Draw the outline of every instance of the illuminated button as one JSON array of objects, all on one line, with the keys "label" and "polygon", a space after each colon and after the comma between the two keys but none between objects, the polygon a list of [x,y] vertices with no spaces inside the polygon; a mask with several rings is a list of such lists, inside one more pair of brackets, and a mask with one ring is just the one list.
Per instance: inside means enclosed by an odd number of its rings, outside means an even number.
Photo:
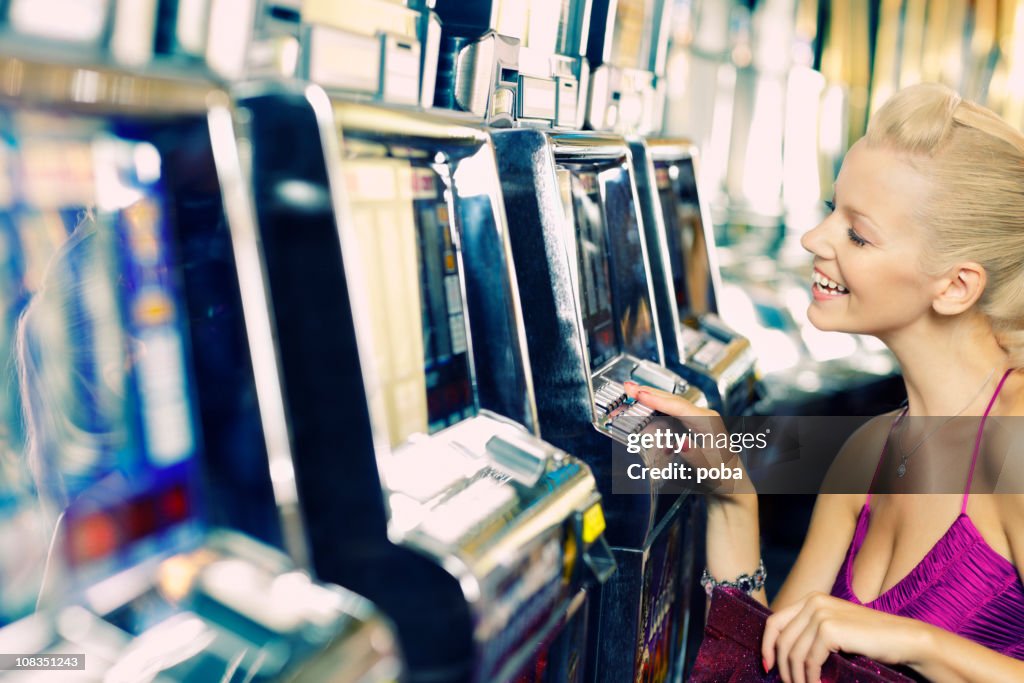
[{"label": "illuminated button", "polygon": [[606,528],[606,524],[602,509],[600,504],[595,504],[583,514],[582,532],[582,536],[584,543],[591,543],[599,538]]},{"label": "illuminated button", "polygon": [[167,522],[174,523],[185,520],[188,516],[190,512],[190,503],[187,491],[183,485],[177,485],[162,494],[160,506]]},{"label": "illuminated button", "polygon": [[72,562],[76,564],[93,561],[111,554],[119,547],[119,532],[114,519],[109,515],[103,512],[96,512],[82,519],[69,523],[71,541],[70,546]]}]

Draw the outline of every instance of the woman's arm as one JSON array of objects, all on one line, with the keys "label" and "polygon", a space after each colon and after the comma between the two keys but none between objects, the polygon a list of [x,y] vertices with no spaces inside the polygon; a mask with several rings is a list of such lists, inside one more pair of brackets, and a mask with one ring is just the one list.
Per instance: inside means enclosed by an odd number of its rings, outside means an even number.
[{"label": "woman's arm", "polygon": [[[706,555],[708,572],[718,581],[732,581],[742,574],[752,574],[758,566],[760,555],[760,537],[757,496],[752,483],[745,477],[730,491],[717,490],[707,495]],[[840,567],[853,532],[859,504],[864,498],[855,496],[820,496],[815,508],[809,533],[796,564],[775,602],[776,606],[788,604],[813,591],[828,592]],[[695,432],[702,432],[725,429],[719,415],[713,411],[697,408],[687,401],[671,394],[626,382],[627,392],[641,403],[660,412],[678,419]],[[742,462],[730,452],[705,451],[701,453],[689,452],[683,455],[694,464],[714,464],[715,459],[731,467],[742,467]],[[763,588],[751,596],[764,604],[768,603]],[[849,442],[859,448],[856,436]]]},{"label": "woman's arm", "polygon": [[[759,565],[760,547],[757,495],[745,472],[742,481],[730,481],[731,491],[718,489],[707,495],[706,555],[708,572],[718,581],[731,581],[743,574],[753,575]],[[627,382],[625,386],[628,394],[642,404],[678,420],[694,433],[725,432],[725,427],[720,415],[715,411],[698,408],[688,401],[667,392]],[[727,450],[708,449],[703,451],[689,450],[682,456],[691,464],[697,466],[713,466],[724,462],[730,467],[743,467],[742,460]],[[761,589],[751,595],[763,604],[768,604],[765,591]]]},{"label": "woman's arm", "polygon": [[811,593],[817,592],[829,594],[840,570],[854,532],[859,508],[866,496],[859,495],[821,494],[817,498],[806,538],[794,565],[771,605],[773,611],[778,611],[800,600]]},{"label": "woman's arm", "polygon": [[920,626],[921,631],[905,664],[935,683],[986,683],[990,681],[1024,681],[1024,662],[998,653],[979,644],[932,625],[917,622]]},{"label": "woman's arm", "polygon": [[822,493],[818,495],[807,535],[796,562],[772,604],[773,610],[778,611],[815,592],[828,594],[840,570],[853,536],[860,508],[864,503],[878,459],[892,419],[892,415],[883,415],[864,424],[849,437],[832,463],[821,487]]},{"label": "woman's arm", "polygon": [[[759,565],[760,547],[757,494],[742,494],[708,495],[707,500],[706,559],[708,572],[717,580],[734,580],[742,574],[752,575]],[[763,604],[768,605],[766,591],[762,588],[750,595]]]},{"label": "woman's arm", "polygon": [[766,670],[777,668],[784,683],[817,683],[826,660],[832,652],[842,652],[863,655],[885,664],[908,666],[935,683],[981,683],[1024,680],[1024,662],[1008,657],[940,628],[911,618],[896,616],[821,593],[812,593],[769,617],[762,643],[762,653]]}]

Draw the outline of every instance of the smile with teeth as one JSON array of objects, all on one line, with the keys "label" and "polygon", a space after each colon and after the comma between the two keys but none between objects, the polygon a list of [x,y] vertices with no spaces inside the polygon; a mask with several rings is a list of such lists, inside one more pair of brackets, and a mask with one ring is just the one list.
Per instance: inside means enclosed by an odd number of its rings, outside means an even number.
[{"label": "smile with teeth", "polygon": [[814,271],[812,277],[818,291],[825,293],[832,296],[838,296],[849,293],[847,288],[840,284],[826,277],[818,271]]}]

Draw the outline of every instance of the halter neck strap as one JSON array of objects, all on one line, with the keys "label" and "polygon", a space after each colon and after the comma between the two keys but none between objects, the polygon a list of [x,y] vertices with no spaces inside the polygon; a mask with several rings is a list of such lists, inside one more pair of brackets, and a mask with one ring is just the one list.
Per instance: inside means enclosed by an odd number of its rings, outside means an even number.
[{"label": "halter neck strap", "polygon": [[[985,424],[993,406],[1001,390],[1009,376],[1013,371],[1012,367],[1004,373],[999,382],[987,405],[980,422],[973,447],[971,464],[963,496],[961,508],[961,515],[966,513],[969,494],[975,470],[978,455],[980,451],[981,440]],[[909,405],[906,405],[890,426],[884,445],[871,480],[865,501],[865,505],[869,508],[872,495],[879,472],[890,442],[892,433],[895,428],[906,416],[909,410]]]},{"label": "halter neck strap", "polygon": [[980,451],[981,440],[985,423],[996,400],[1003,386],[1013,370],[1012,368],[1006,370],[999,382],[986,408],[979,425],[974,445],[969,473],[963,497],[961,509],[961,514],[965,514],[967,507],[969,494],[975,470],[977,458]]}]

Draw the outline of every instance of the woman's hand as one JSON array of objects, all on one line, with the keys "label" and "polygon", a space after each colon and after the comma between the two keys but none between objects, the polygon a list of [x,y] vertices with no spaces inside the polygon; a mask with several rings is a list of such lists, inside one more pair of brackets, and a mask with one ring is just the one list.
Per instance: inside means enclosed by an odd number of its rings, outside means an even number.
[{"label": "woman's hand", "polygon": [[885,664],[906,664],[915,659],[930,626],[914,619],[895,616],[822,593],[811,593],[799,601],[771,615],[767,621],[762,644],[762,652],[766,672],[776,666],[785,683],[818,683],[823,665],[831,652],[842,652],[863,655]]},{"label": "woman's hand", "polygon": [[642,404],[668,415],[678,418],[685,423],[691,421],[707,425],[707,420],[717,420],[724,432],[724,428],[720,415],[716,411],[700,408],[689,401],[670,392],[642,385],[626,380],[623,384],[628,395]]},{"label": "woman's hand", "polygon": [[672,460],[673,455],[680,456],[687,465],[697,468],[717,468],[724,465],[730,468],[742,468],[742,478],[715,481],[714,495],[729,498],[738,493],[749,494],[754,492],[738,454],[729,449],[729,435],[722,417],[716,411],[697,407],[689,401],[669,392],[627,381],[624,385],[628,396],[668,417],[657,418],[643,431],[648,432],[667,430],[675,432],[682,431],[686,438],[674,453],[652,453],[656,462],[663,465]]}]

